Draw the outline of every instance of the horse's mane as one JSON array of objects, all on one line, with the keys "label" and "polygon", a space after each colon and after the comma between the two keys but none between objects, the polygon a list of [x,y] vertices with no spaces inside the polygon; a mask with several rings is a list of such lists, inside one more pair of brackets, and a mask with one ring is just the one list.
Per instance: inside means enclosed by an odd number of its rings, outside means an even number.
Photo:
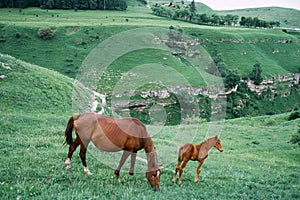
[{"label": "horse's mane", "polygon": [[148,167],[148,171],[152,171],[157,169],[159,166],[157,160],[156,153],[153,142],[150,136],[144,139],[146,140],[145,143],[145,148],[144,148],[147,155]]}]

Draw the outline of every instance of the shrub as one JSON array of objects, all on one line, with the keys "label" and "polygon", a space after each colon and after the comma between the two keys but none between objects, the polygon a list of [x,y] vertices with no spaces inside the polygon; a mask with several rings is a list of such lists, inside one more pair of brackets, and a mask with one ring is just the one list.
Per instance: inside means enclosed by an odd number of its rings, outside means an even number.
[{"label": "shrub", "polygon": [[293,144],[298,144],[299,148],[300,146],[300,128],[298,128],[298,134],[293,135],[290,141],[289,142]]},{"label": "shrub", "polygon": [[20,38],[21,36],[21,34],[20,33],[16,33],[15,36],[16,38]]},{"label": "shrub", "polygon": [[53,36],[54,38],[54,34],[53,30],[48,27],[43,27],[39,29],[37,35],[38,33],[38,36],[44,40],[47,40],[52,38]]},{"label": "shrub", "polygon": [[291,113],[288,119],[290,122],[290,120],[294,120],[298,118],[300,118],[300,113],[298,111],[296,112]]}]

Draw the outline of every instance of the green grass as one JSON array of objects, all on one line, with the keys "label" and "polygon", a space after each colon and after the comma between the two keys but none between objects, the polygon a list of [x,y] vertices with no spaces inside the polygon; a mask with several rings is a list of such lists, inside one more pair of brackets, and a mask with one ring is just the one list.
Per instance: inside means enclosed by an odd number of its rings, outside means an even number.
[{"label": "green grass", "polygon": [[[220,53],[230,70],[237,68],[244,74],[248,73],[257,59],[261,62],[265,76],[281,73],[291,72],[297,69],[297,54],[293,51],[299,49],[298,34],[288,34],[275,30],[257,30],[234,28],[197,26],[176,21],[170,21],[153,16],[148,10],[132,8],[125,12],[68,11],[44,10],[28,8],[19,13],[17,9],[1,9],[0,40],[0,138],[0,193],[1,199],[183,199],[300,199],[300,175],[299,146],[287,143],[298,130],[299,119],[288,121],[288,114],[229,120],[225,122],[221,136],[224,152],[220,153],[213,149],[204,164],[198,184],[193,184],[197,163],[189,162],[183,175],[183,183],[181,187],[171,181],[177,158],[177,150],[180,144],[186,142],[200,143],[206,136],[216,133],[207,133],[213,125],[209,123],[189,124],[183,123],[179,126],[148,126],[157,150],[159,162],[165,162],[161,179],[161,191],[157,192],[152,191],[143,171],[145,165],[137,161],[135,176],[129,176],[126,170],[121,172],[121,180],[116,180],[113,173],[120,157],[119,153],[98,157],[98,151],[89,150],[87,157],[88,166],[94,175],[90,176],[84,175],[77,149],[75,153],[70,171],[64,168],[64,162],[69,147],[63,145],[64,139],[63,133],[68,119],[73,112],[81,111],[83,107],[88,105],[89,93],[83,86],[73,84],[75,80],[68,77],[75,77],[82,62],[93,48],[101,42],[114,35],[133,28],[156,25],[167,28],[171,25],[183,27],[186,36],[198,38],[210,54]],[[196,79],[195,72],[186,60],[179,59],[162,50],[150,49],[143,49],[139,51],[131,51],[114,60],[108,71],[107,87],[123,73],[136,67],[156,63],[163,67],[171,66],[181,74],[193,85],[201,85],[201,80]],[[48,41],[40,40],[36,34],[40,26],[50,26],[55,32],[55,37]],[[244,39],[244,43],[217,42],[221,39]],[[274,44],[277,39],[293,39],[293,44]],[[272,54],[268,51],[279,48],[283,55]],[[113,160],[111,168],[104,163],[105,159]],[[266,43],[249,43],[256,39],[260,41],[267,38]],[[245,56],[239,55],[240,50],[250,52]],[[189,67],[189,71],[182,70],[182,66]],[[145,157],[142,150],[137,156]],[[79,102],[74,101],[74,97],[83,100]],[[16,38],[16,33],[20,33],[20,38]],[[165,77],[158,73],[157,78]],[[150,83],[144,87],[153,87]],[[154,86],[163,87],[159,83]],[[128,168],[128,162],[123,168]]]},{"label": "green grass", "polygon": [[[295,72],[299,69],[298,60],[299,55],[298,50],[299,45],[297,37],[285,33],[279,30],[260,30],[240,28],[229,28],[221,28],[209,29],[200,29],[197,31],[193,29],[189,29],[186,31],[190,34],[198,35],[198,37],[201,42],[203,47],[208,51],[211,56],[219,55],[230,70],[237,70],[242,76],[246,76],[251,72],[256,61],[260,62],[262,67],[262,73],[263,77],[267,77],[274,76],[274,74],[285,74],[291,72]],[[283,44],[277,43],[278,41],[292,39],[292,43]],[[277,49],[279,53],[272,53]]]},{"label": "green grass", "polygon": [[[31,115],[1,114],[1,138],[0,147],[1,151],[0,192],[2,199],[88,199],[159,199],[182,198],[189,199],[193,198],[200,199],[204,198],[225,199],[298,199],[300,195],[299,190],[299,147],[288,142],[292,134],[296,132],[299,120],[287,121],[288,115],[281,115],[270,117],[248,118],[226,121],[221,137],[224,152],[220,153],[213,149],[204,163],[198,184],[193,183],[197,163],[189,162],[183,175],[183,183],[181,187],[176,184],[171,183],[174,168],[176,164],[177,147],[172,148],[172,151],[165,151],[174,140],[175,130],[192,131],[199,128],[203,131],[197,133],[193,142],[197,143],[204,139],[208,125],[207,123],[200,125],[184,125],[180,127],[165,127],[158,135],[154,135],[153,139],[158,153],[159,162],[165,162],[161,178],[161,190],[157,192],[152,191],[143,173],[137,173],[133,176],[129,176],[126,171],[122,171],[120,180],[116,180],[113,174],[114,170],[104,164],[102,159],[96,159],[90,151],[87,155],[88,166],[94,175],[90,176],[84,174],[77,151],[75,152],[71,170],[66,170],[63,163],[68,150],[68,146],[63,146],[64,138],[62,134],[69,116],[64,115],[60,116],[52,115],[37,116]],[[137,155],[144,156],[143,150]],[[186,143],[187,138],[181,140]],[[119,158],[113,162],[117,163]]]},{"label": "green grass", "polygon": [[[1,106],[0,111],[2,113],[8,113],[13,112],[38,114],[43,113],[63,113],[70,112],[72,104],[73,84],[73,80],[67,77],[62,75],[55,71],[42,68],[38,66],[29,64],[7,55],[0,54],[0,63],[1,61],[0,73],[4,78],[0,79],[0,92],[1,96],[0,101]],[[2,67],[5,62],[6,68]]]},{"label": "green grass", "polygon": [[[63,76],[56,72],[23,62],[6,55],[0,55],[0,61],[9,65],[12,69],[0,68],[0,74],[8,77],[0,79],[1,92],[0,139],[0,196],[4,199],[98,199],[106,198],[115,199],[168,199],[172,198],[197,199],[207,198],[224,199],[299,199],[299,147],[288,142],[297,131],[299,119],[288,121],[288,114],[227,120],[222,128],[221,140],[225,151],[221,153],[213,149],[204,163],[198,184],[193,183],[197,162],[189,162],[183,175],[183,183],[181,187],[171,182],[177,158],[177,150],[180,144],[187,142],[197,143],[216,133],[207,131],[215,129],[213,123],[189,124],[183,123],[178,126],[164,126],[160,125],[148,126],[149,132],[152,136],[157,152],[159,162],[164,162],[161,180],[161,191],[157,192],[152,191],[144,173],[146,166],[138,160],[136,164],[136,173],[134,177],[127,175],[128,163],[124,166],[120,180],[116,180],[113,174],[121,155],[117,153],[111,154],[101,154],[96,150],[89,148],[87,159],[88,165],[93,174],[92,176],[84,175],[77,149],[75,153],[70,171],[64,168],[64,162],[69,147],[63,145],[64,141],[63,133],[68,119],[73,112],[72,107],[72,79]],[[77,95],[81,94],[84,88],[76,89]],[[142,150],[137,156],[145,158],[145,154]],[[110,167],[106,163],[111,162]]]},{"label": "green grass", "polygon": [[[152,15],[151,10],[141,7],[134,6],[123,12],[101,11],[80,11],[76,12],[72,10],[44,10],[36,8],[31,8],[23,9],[21,13],[16,9],[1,9],[0,15],[1,19],[0,32],[0,46],[1,52],[11,55],[24,61],[57,71],[70,77],[75,78],[81,65],[84,60],[95,47],[115,35],[131,29],[145,27],[155,27],[168,28],[171,26],[183,29],[186,38],[198,38],[201,44],[211,57],[221,56],[228,69],[237,69],[243,77],[248,75],[256,61],[260,61],[263,71],[263,76],[266,77],[298,71],[299,43],[298,35],[285,33],[280,30],[266,30],[231,27],[221,27],[201,26],[179,21],[170,20]],[[50,40],[44,41],[37,36],[38,29],[47,26],[54,30],[55,36]],[[276,41],[290,39],[292,43],[284,44],[276,43]],[[119,61],[125,69],[130,65],[129,61]],[[169,63],[165,62],[169,67],[175,63],[173,61]],[[238,43],[233,41],[243,39],[243,42]],[[148,56],[156,57],[156,53],[153,53]],[[139,60],[139,54],[136,54],[136,60]],[[182,65],[180,61],[174,65]],[[216,42],[221,40],[226,40],[223,42]]]},{"label": "green grass", "polygon": [[222,15],[230,14],[248,17],[253,17],[251,18],[257,17],[264,20],[271,21],[279,21],[281,27],[298,27],[300,26],[299,15],[300,10],[286,8],[272,7],[266,7],[264,8],[260,8],[242,9],[236,10],[218,11],[219,14],[224,14]]}]

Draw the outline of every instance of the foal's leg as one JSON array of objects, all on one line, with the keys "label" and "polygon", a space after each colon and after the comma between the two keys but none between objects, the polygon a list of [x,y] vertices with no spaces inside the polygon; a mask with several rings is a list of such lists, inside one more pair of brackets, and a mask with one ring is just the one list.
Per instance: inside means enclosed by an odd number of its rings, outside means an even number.
[{"label": "foal's leg", "polygon": [[179,173],[179,183],[181,186],[182,182],[182,174],[184,170],[184,169],[186,166],[189,160],[184,160],[181,166]]},{"label": "foal's leg", "polygon": [[174,175],[172,181],[174,184],[176,182],[176,178],[177,174],[180,169],[180,166],[182,162],[182,160],[178,159],[178,163],[175,169]]},{"label": "foal's leg", "polygon": [[121,168],[130,154],[131,154],[131,152],[124,150],[120,161],[118,166],[114,173],[118,179],[120,177],[119,173]]},{"label": "foal's leg", "polygon": [[86,153],[87,149],[81,142],[80,147],[80,153],[79,153],[82,163],[82,164],[84,168],[84,173],[89,174],[87,175],[92,175],[92,174],[87,167],[86,160]]},{"label": "foal's leg", "polygon": [[204,162],[204,159],[199,161],[196,173],[196,176],[194,182],[197,183],[198,183],[199,175],[201,171],[201,167]]},{"label": "foal's leg", "polygon": [[73,153],[79,145],[80,143],[80,139],[77,137],[74,142],[70,145],[68,155],[66,160],[65,161],[65,165],[67,169],[71,168],[71,166],[70,166]]},{"label": "foal's leg", "polygon": [[132,152],[131,155],[131,163],[129,173],[129,175],[134,175],[134,169],[137,153],[138,152]]}]

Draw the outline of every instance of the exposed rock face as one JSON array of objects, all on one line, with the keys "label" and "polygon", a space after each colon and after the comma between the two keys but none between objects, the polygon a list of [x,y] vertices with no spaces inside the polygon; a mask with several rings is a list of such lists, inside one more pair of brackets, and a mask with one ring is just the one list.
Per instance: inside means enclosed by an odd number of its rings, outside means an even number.
[{"label": "exposed rock face", "polygon": [[[195,96],[200,95],[208,97],[215,100],[218,98],[223,98],[232,93],[238,91],[238,84],[236,87],[226,91],[221,87],[216,87],[214,92],[214,88],[202,87],[186,87],[178,86],[170,87],[166,89],[157,90],[141,91],[129,91],[124,94],[114,94],[112,103],[114,108],[121,109],[140,109],[140,110],[153,105],[155,102],[149,98],[161,99],[162,101],[157,104],[164,106],[177,102],[163,102],[163,99],[167,99],[173,94],[177,95],[180,91],[185,90],[188,95]],[[276,87],[277,83],[286,83],[288,87],[299,84],[300,74],[296,73],[283,76],[279,75],[278,76],[263,80],[260,85],[256,85],[250,80],[245,80],[250,90],[258,94],[270,89],[272,93],[277,94]],[[106,106],[106,95],[101,94],[94,92],[93,95],[94,101],[91,105],[91,111],[96,111],[99,101],[98,103],[99,97],[101,100],[101,111],[98,113],[103,113]],[[142,100],[129,100],[133,96],[140,96]],[[290,95],[287,93],[278,94],[284,96]]]}]

